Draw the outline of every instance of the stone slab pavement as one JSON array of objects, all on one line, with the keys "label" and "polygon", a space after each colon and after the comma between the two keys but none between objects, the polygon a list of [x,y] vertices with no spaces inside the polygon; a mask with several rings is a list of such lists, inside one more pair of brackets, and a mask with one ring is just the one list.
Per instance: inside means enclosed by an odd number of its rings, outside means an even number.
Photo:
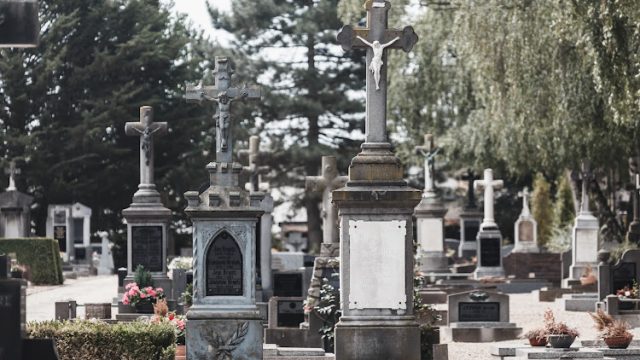
[{"label": "stone slab pavement", "polygon": [[[117,275],[101,275],[103,276],[84,277],[80,277],[76,279],[66,279],[64,285],[54,286],[36,286],[30,285],[27,289],[27,321],[37,321],[54,320],[55,316],[55,301],[74,300],[80,305],[87,303],[111,303],[113,298],[117,296]],[[77,318],[84,318],[84,306],[78,306],[77,311]],[[112,314],[115,314],[116,309],[112,307]]]}]

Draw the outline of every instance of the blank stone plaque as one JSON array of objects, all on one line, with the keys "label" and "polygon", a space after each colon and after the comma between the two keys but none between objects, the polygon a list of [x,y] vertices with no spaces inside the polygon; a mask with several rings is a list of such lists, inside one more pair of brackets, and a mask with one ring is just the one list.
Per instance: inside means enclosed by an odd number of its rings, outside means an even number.
[{"label": "blank stone plaque", "polygon": [[583,262],[592,263],[597,261],[598,243],[598,229],[579,229],[578,227],[576,235],[576,262],[579,263]]},{"label": "blank stone plaque", "polygon": [[533,240],[534,226],[532,222],[527,220],[522,220],[519,224],[518,226],[519,236],[518,240],[524,242],[532,242]]},{"label": "blank stone plaque", "polygon": [[349,309],[406,309],[405,279],[405,257],[406,221],[377,221],[349,220],[350,249],[350,284]]},{"label": "blank stone plaque", "polygon": [[441,218],[417,218],[417,238],[419,239],[420,245],[423,251],[441,252],[444,251],[444,246],[443,242],[444,234],[443,223]]}]

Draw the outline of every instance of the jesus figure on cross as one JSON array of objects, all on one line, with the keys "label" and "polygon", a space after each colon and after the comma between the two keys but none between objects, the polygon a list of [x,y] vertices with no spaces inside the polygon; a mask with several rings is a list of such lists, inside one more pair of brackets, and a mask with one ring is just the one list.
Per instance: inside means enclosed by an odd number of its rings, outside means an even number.
[{"label": "jesus figure on cross", "polygon": [[376,84],[376,90],[380,90],[379,84],[380,80],[380,74],[381,68],[384,64],[382,59],[383,55],[384,49],[401,38],[397,37],[385,44],[381,44],[377,39],[371,43],[359,36],[355,36],[359,39],[365,44],[373,49],[373,54],[372,59],[368,69],[373,73]]}]

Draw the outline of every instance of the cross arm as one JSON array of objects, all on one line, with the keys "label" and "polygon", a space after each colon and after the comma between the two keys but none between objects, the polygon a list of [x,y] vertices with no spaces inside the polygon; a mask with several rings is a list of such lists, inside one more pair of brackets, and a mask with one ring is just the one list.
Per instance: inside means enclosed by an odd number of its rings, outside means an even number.
[{"label": "cross arm", "polygon": [[369,47],[361,40],[357,37],[363,38],[370,42],[376,40],[383,44],[385,44],[398,37],[398,40],[389,45],[387,48],[401,49],[407,52],[411,51],[413,47],[418,41],[418,37],[414,30],[410,25],[401,30],[395,29],[390,29],[385,31],[382,39],[370,39],[369,36],[370,31],[366,28],[356,29],[349,25],[344,25],[337,35],[337,40],[344,51],[349,51],[352,49],[365,49]]},{"label": "cross arm", "polygon": [[190,102],[201,102],[207,100],[216,100],[222,93],[226,93],[229,98],[234,99],[248,98],[249,99],[259,99],[261,96],[261,92],[260,88],[254,87],[219,89],[215,86],[205,86],[190,84],[186,84],[186,90],[185,99]]},{"label": "cross arm", "polygon": [[324,191],[324,190],[327,185],[327,183],[323,176],[307,176],[305,179],[305,190],[311,192],[320,192]]},{"label": "cross arm", "polygon": [[332,189],[337,189],[345,186],[349,179],[349,177],[347,176],[338,176],[332,181],[331,186],[332,184]]},{"label": "cross arm", "polygon": [[[126,135],[133,136],[142,134],[147,126],[140,122],[127,122],[125,125],[125,131]],[[165,135],[168,129],[168,125],[167,122],[158,122],[156,123],[152,123],[148,125],[152,134],[155,135]]]}]

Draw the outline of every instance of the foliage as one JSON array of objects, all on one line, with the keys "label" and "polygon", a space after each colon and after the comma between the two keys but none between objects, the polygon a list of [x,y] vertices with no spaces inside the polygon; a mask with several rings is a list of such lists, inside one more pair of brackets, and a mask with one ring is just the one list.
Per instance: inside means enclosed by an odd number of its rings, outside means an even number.
[{"label": "foliage", "polygon": [[631,287],[627,286],[621,289],[616,290],[616,295],[620,297],[634,299],[638,299],[640,294],[638,282],[634,280],[632,285]]},{"label": "foliage", "polygon": [[174,312],[169,312],[166,300],[162,299],[157,301],[154,305],[154,316],[150,317],[150,322],[156,324],[163,323],[170,324],[174,328],[176,339],[176,345],[185,345],[186,325],[186,317],[182,315],[178,315]]},{"label": "foliage", "polygon": [[[329,284],[329,279],[323,277],[320,292],[320,298],[317,304],[312,309],[311,316],[316,316],[322,320],[323,324],[319,331],[325,344],[325,349],[334,349],[335,333],[335,325],[338,321],[342,313],[340,306],[340,291]],[[332,276],[339,276],[339,273],[333,273]]]},{"label": "foliage", "polygon": [[[180,195],[189,189],[198,188],[202,180],[207,178],[204,168],[211,147],[210,132],[213,122],[198,105],[184,102],[184,83],[202,79],[205,52],[209,51],[210,45],[186,26],[185,16],[175,16],[164,2],[143,0],[53,0],[40,3],[40,21],[42,28],[39,45],[33,49],[0,49],[0,158],[4,161],[17,157],[22,163],[22,176],[17,179],[18,186],[34,196],[35,202],[32,214],[36,233],[45,233],[46,211],[49,204],[81,202],[92,208],[92,232],[103,230],[124,231],[121,212],[131,201],[131,195],[137,190],[139,161],[139,137],[125,136],[124,122],[138,121],[140,105],[154,106],[154,122],[169,121],[169,133],[155,144],[156,183],[164,204],[178,214],[172,229],[182,225],[184,203]],[[125,257],[123,252],[115,251],[119,256]]]},{"label": "foliage", "polygon": [[136,322],[109,324],[102,322],[80,320],[72,322],[47,321],[43,322],[30,322],[27,326],[27,333],[30,338],[50,338],[55,339],[56,347],[61,360],[89,359],[106,360],[121,359],[125,360],[144,359],[172,360],[175,355],[175,333],[173,327],[169,324],[154,324],[143,322]]},{"label": "foliage", "polygon": [[62,264],[59,254],[58,242],[56,240],[43,238],[22,238],[20,239],[0,239],[0,253],[15,253],[17,257],[17,261],[21,264],[28,266],[31,278],[30,280],[35,284],[41,284],[58,285],[63,283]]},{"label": "foliage", "polygon": [[[214,27],[223,29],[234,35],[231,53],[242,71],[241,79],[253,82],[257,80],[263,91],[262,103],[251,105],[258,109],[260,121],[252,132],[269,139],[273,153],[267,161],[272,170],[272,183],[303,186],[302,181],[305,176],[317,175],[321,164],[321,155],[340,155],[339,169],[344,169],[349,159],[357,150],[362,127],[363,100],[354,98],[353,93],[363,90],[365,70],[363,54],[360,50],[344,54],[335,40],[337,30],[342,26],[336,11],[338,0],[311,0],[293,1],[265,0],[257,2],[252,0],[234,0],[231,13],[223,14],[211,8]],[[306,209],[309,229],[308,236],[311,252],[318,251],[322,237],[318,194],[303,191],[302,198],[293,199],[297,205],[303,205]]]},{"label": "foliage", "polygon": [[601,309],[599,309],[594,313],[589,312],[589,314],[594,321],[595,327],[600,334],[600,336],[604,339],[616,337],[621,337],[629,339],[633,338],[633,334],[629,332],[630,325],[624,321],[620,320],[614,320],[612,316],[606,313]]},{"label": "foliage", "polygon": [[552,234],[553,218],[553,211],[550,192],[550,185],[542,174],[538,173],[534,180],[532,198],[532,213],[537,223],[537,236],[539,246],[546,246]]},{"label": "foliage", "polygon": [[546,245],[547,250],[552,253],[562,253],[567,251],[571,249],[572,235],[572,228],[570,227],[560,228],[554,227],[551,232],[551,236],[549,240]]},{"label": "foliage", "polygon": [[573,193],[568,178],[566,174],[561,174],[557,186],[556,199],[554,205],[554,227],[563,229],[571,226],[575,218],[575,209]]},{"label": "foliage", "polygon": [[547,335],[560,335],[579,336],[579,332],[574,328],[570,328],[566,323],[562,322],[557,322],[553,313],[551,309],[547,309],[544,314],[544,329]]},{"label": "foliage", "polygon": [[175,258],[171,260],[171,261],[167,267],[170,270],[177,269],[190,270],[192,269],[193,259],[192,257],[175,257]]},{"label": "foliage", "polygon": [[188,306],[192,306],[193,302],[193,283],[190,283],[186,285],[185,290],[181,295],[181,297],[184,302],[184,304]]},{"label": "foliage", "polygon": [[150,286],[146,287],[140,287],[134,282],[126,285],[126,291],[123,295],[122,300],[123,304],[128,305],[134,306],[140,303],[147,302],[156,303],[159,299],[163,299],[165,295],[162,288],[154,288]]},{"label": "foliage", "polygon": [[546,338],[547,337],[547,333],[545,329],[546,328],[538,328],[527,331],[524,335],[523,333],[522,338],[528,339],[532,339],[541,340]]},{"label": "foliage", "polygon": [[143,265],[138,265],[135,270],[133,280],[139,287],[143,288],[151,286],[153,286],[153,281],[151,272],[145,269]]},{"label": "foliage", "polygon": [[610,252],[610,262],[615,263],[618,261],[627,250],[638,249],[638,244],[633,243],[629,241],[626,240],[620,244],[612,249]]}]

